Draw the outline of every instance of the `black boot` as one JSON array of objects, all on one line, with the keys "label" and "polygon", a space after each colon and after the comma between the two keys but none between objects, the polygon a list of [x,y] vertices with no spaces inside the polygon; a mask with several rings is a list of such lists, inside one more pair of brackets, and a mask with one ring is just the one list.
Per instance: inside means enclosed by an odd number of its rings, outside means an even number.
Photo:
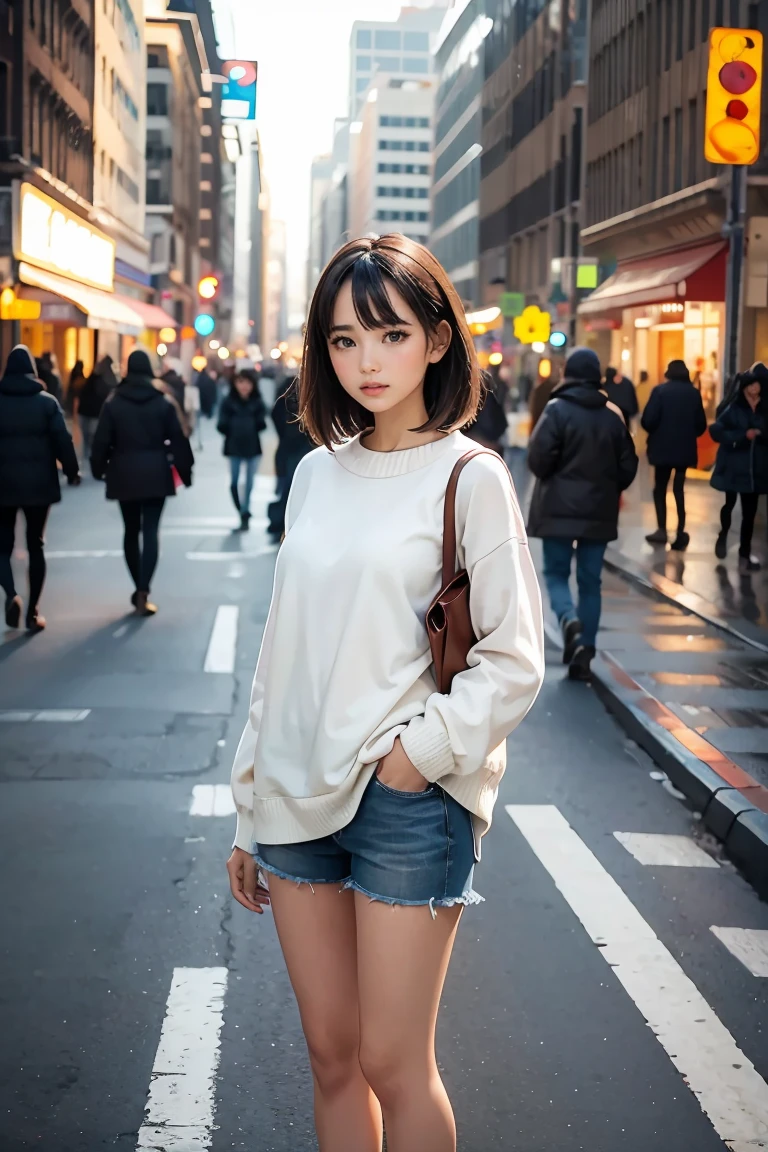
[{"label": "black boot", "polygon": [[589,682],[591,679],[591,662],[595,655],[595,648],[591,646],[578,645],[568,669],[569,679],[578,681]]},{"label": "black boot", "polygon": [[718,536],[715,545],[715,554],[717,558],[721,560],[726,558],[727,552],[727,531],[722,529]]},{"label": "black boot", "polygon": [[241,531],[246,532],[249,530],[249,523],[251,515],[249,511],[242,511],[241,514]]},{"label": "black boot", "polygon": [[563,664],[570,665],[578,645],[582,629],[581,621],[576,618],[566,619],[561,620],[561,630],[563,638],[563,655],[562,660]]},{"label": "black boot", "polygon": [[236,485],[231,485],[230,490],[232,499],[235,507],[239,514],[241,510],[241,506],[239,496],[238,489]]},{"label": "black boot", "polygon": [[677,535],[670,546],[671,549],[677,551],[685,551],[690,543],[690,537],[688,533],[679,529]]},{"label": "black boot", "polygon": [[16,629],[19,627],[22,606],[21,596],[15,595],[6,598],[5,607],[5,620],[7,628]]}]

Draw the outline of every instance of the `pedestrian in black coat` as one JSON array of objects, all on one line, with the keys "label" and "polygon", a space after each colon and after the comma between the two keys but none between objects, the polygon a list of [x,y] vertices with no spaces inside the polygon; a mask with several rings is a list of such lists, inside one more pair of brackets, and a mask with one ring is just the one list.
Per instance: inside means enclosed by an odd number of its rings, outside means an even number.
[{"label": "pedestrian in black coat", "polygon": [[697,465],[698,459],[697,439],[706,431],[707,422],[700,393],[691,381],[689,372],[683,360],[674,360],[669,363],[665,376],[665,382],[658,385],[652,391],[641,418],[641,425],[648,434],[647,450],[649,463],[654,467],[655,473],[653,496],[657,521],[657,530],[647,535],[646,540],[652,544],[667,544],[667,518],[666,495],[670,479],[674,471],[673,490],[678,517],[677,534],[670,548],[684,551],[691,539],[685,529],[686,519],[684,493],[686,469]]},{"label": "pedestrian in black coat", "polygon": [[174,466],[181,481],[188,487],[192,484],[193,453],[188,440],[184,435],[174,406],[154,383],[151,364],[146,351],[134,350],[129,356],[126,376],[102,409],[92,447],[91,466],[95,479],[106,478],[106,499],[119,501],[125,527],[124,548],[126,562],[136,590],[130,599],[140,615],[153,615],[157,609],[149,600],[150,586],[157,562],[159,547],[159,526],[165,499],[175,495]]},{"label": "pedestrian in black coat", "polygon": [[[528,463],[536,478],[529,515],[528,533],[543,539],[544,577],[552,608],[560,624],[564,640],[563,662],[569,664],[569,676],[574,679],[589,679],[601,611],[601,571],[607,542],[617,537],[620,493],[633,482],[637,468],[637,456],[622,413],[601,390],[600,362],[593,350],[577,347],[566,362],[563,380],[554,390],[529,440]],[[569,587],[575,543],[579,609],[575,609]]]},{"label": "pedestrian in black coat", "polygon": [[48,393],[56,399],[61,405],[62,399],[62,388],[61,381],[52,353],[47,350],[36,362],[38,378],[42,381]]},{"label": "pedestrian in black coat", "polygon": [[299,422],[298,381],[294,377],[283,381],[279,386],[281,390],[272,408],[271,417],[278,436],[278,445],[275,456],[276,488],[276,500],[268,505],[269,534],[276,540],[280,540],[284,534],[286,509],[294,474],[301,459],[316,446]]},{"label": "pedestrian in black coat", "polygon": [[214,416],[218,397],[218,392],[215,378],[207,368],[199,372],[196,383],[199,391],[200,399],[200,409],[203,416],[210,419]]},{"label": "pedestrian in black coat", "polygon": [[[259,433],[266,428],[266,409],[259,390],[257,374],[245,369],[236,374],[229,392],[222,402],[219,410],[218,431],[224,436],[223,453],[230,459],[231,475],[230,493],[234,504],[241,516],[241,531],[247,531],[249,527],[251,494],[255,475],[262,452]],[[239,492],[240,471],[245,464],[245,485],[242,501]]]},{"label": "pedestrian in black coat", "polygon": [[81,453],[83,461],[87,461],[90,456],[93,439],[98,423],[99,417],[104,404],[114,389],[110,382],[114,377],[111,366],[111,359],[106,356],[101,359],[76,393],[73,402],[73,414],[79,427],[81,438]]},{"label": "pedestrian in black coat", "polygon": [[631,427],[631,420],[638,415],[639,407],[635,387],[632,381],[621,373],[620,369],[608,366],[605,371],[605,390],[608,397],[623,413],[628,427]]},{"label": "pedestrian in black coat", "polygon": [[768,398],[755,369],[737,376],[730,403],[710,428],[712,439],[719,445],[714,469],[710,482],[713,488],[726,494],[720,515],[721,527],[715,546],[715,555],[722,560],[727,554],[727,537],[737,497],[741,497],[742,517],[739,552],[739,568],[747,573],[760,569],[760,561],[751,554],[751,543],[759,496],[768,493]]},{"label": "pedestrian in black coat", "polygon": [[22,509],[25,517],[29,568],[29,598],[26,617],[27,628],[36,632],[45,627],[45,620],[37,610],[45,578],[44,531],[50,507],[61,499],[57,461],[61,464],[69,483],[74,486],[80,482],[77,456],[58,401],[46,392],[36,373],[36,365],[27,347],[19,344],[10,353],[0,385],[0,581],[5,593],[5,619],[8,627],[17,628],[21,617],[22,600],[16,593],[11,564],[18,510]]}]

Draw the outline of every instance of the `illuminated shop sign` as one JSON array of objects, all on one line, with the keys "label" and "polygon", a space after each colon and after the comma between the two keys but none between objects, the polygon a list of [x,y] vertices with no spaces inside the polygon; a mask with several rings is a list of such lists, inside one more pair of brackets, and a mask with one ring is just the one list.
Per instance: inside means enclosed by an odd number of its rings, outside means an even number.
[{"label": "illuminated shop sign", "polygon": [[29,184],[21,183],[14,241],[14,256],[18,259],[86,285],[112,291],[114,282],[115,244],[110,238],[56,201]]}]

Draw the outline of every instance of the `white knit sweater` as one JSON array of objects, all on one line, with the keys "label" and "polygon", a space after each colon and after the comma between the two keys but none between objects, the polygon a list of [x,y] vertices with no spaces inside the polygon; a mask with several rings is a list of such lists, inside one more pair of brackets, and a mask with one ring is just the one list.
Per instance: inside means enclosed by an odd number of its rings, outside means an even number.
[{"label": "white knit sweater", "polygon": [[449,695],[436,693],[424,615],[440,586],[444,495],[456,459],[477,445],[457,431],[438,441],[391,453],[369,451],[356,437],[332,453],[321,447],[304,458],[294,477],[287,514],[287,534],[277,559],[272,600],[253,682],[249,714],[231,774],[237,814],[236,845],[250,851],[254,843],[291,843],[323,837],[339,830],[352,819],[378,761],[389,752],[399,734],[406,754],[424,777],[439,784],[473,814],[477,857],[481,836],[487,831],[506,759],[505,739],[530,709],[543,679],[544,659],[540,593],[510,475],[499,458],[483,454],[466,465],[459,480],[456,503],[458,561],[471,579],[470,609],[477,642],[468,656],[469,669],[455,677]]}]

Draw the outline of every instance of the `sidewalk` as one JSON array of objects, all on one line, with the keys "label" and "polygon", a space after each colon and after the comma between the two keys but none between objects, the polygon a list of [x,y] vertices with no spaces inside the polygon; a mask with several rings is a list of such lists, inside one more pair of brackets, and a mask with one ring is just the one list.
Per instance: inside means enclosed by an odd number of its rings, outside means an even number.
[{"label": "sidewalk", "polygon": [[[619,540],[609,548],[606,558],[609,567],[648,582],[665,595],[714,619],[729,623],[745,636],[768,644],[768,534],[766,528],[766,499],[761,500],[751,549],[764,565],[758,573],[743,574],[738,571],[738,546],[741,518],[740,505],[734,510],[733,523],[728,539],[728,556],[719,562],[714,555],[714,543],[720,528],[719,515],[723,497],[704,479],[688,479],[686,485],[687,530],[692,538],[688,550],[682,554],[647,544],[644,536],[656,527],[651,491],[652,472],[643,458],[635,483],[625,495],[620,521]],[[668,495],[668,523],[673,532],[677,524],[671,486]]]}]

